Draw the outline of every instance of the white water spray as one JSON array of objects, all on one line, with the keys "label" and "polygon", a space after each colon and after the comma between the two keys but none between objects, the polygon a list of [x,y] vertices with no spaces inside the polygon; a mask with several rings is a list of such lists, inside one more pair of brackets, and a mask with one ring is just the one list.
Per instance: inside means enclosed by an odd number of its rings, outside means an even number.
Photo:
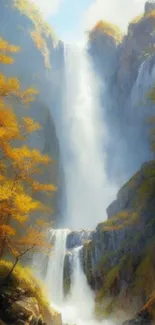
[{"label": "white water spray", "polygon": [[65,51],[66,83],[64,103],[64,107],[61,118],[62,120],[63,148],[63,162],[65,178],[66,211],[65,215],[67,227],[74,228],[94,228],[97,223],[106,219],[106,209],[109,204],[115,198],[116,190],[107,180],[104,162],[106,157],[104,152],[103,145],[106,141],[107,135],[106,129],[101,120],[101,109],[99,103],[99,86],[86,53],[85,51],[79,48],[70,48]]},{"label": "white water spray", "polygon": [[79,325],[86,323],[91,322],[94,316],[94,310],[95,306],[94,301],[94,295],[87,282],[87,279],[83,271],[80,261],[80,252],[82,248],[83,247],[78,247],[73,250],[73,265],[72,263],[73,271],[70,293],[66,299],[62,310],[62,314],[64,322],[65,323],[71,324],[75,324],[75,323]]}]

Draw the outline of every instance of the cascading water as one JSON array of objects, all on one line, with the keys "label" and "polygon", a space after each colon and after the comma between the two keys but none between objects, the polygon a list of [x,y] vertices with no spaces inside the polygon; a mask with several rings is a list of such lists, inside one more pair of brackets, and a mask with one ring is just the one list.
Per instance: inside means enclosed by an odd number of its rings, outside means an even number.
[{"label": "cascading water", "polygon": [[53,304],[60,305],[63,301],[63,273],[64,261],[66,250],[66,241],[69,230],[67,229],[59,229],[57,230],[52,230],[51,235],[51,239],[52,243],[54,240],[54,245],[49,259],[47,273],[46,278],[46,282],[48,286],[49,291],[51,300]]},{"label": "cascading water", "polygon": [[87,282],[87,279],[83,271],[80,260],[80,252],[82,248],[82,246],[79,247],[74,249],[72,255],[72,266],[73,270],[70,293],[66,300],[64,304],[63,313],[63,318],[65,323],[72,324],[77,323],[75,324],[80,324],[83,322],[87,323],[91,321],[93,319],[94,309],[95,308],[94,301],[94,295]]},{"label": "cascading water", "polygon": [[75,48],[70,47],[65,49],[65,73],[66,83],[64,89],[64,96],[63,107],[61,113],[61,122],[59,125],[59,130],[61,134],[60,138],[60,142],[63,166],[65,182],[65,190],[66,206],[64,215],[66,226],[74,229],[81,228],[94,228],[97,223],[106,219],[106,208],[114,198],[117,190],[107,180],[104,164],[106,157],[104,150],[104,144],[108,136],[103,122],[101,119],[101,110],[99,102],[99,86],[85,50],[77,47]]},{"label": "cascading water", "polygon": [[[60,132],[59,137],[61,152],[61,157],[63,165],[65,181],[65,188],[66,206],[64,214],[67,227],[75,229],[82,228],[94,228],[97,223],[105,219],[105,210],[109,203],[114,197],[116,189],[109,184],[106,177],[106,173],[104,169],[104,163],[105,155],[103,151],[102,142],[106,137],[106,132],[100,117],[100,109],[98,97],[98,90],[95,77],[93,74],[89,61],[85,52],[78,48],[74,49],[70,48],[66,50],[65,58],[66,70],[66,80],[64,101],[64,105],[57,123],[57,131]],[[54,235],[54,247],[48,265],[48,270],[46,280],[51,296],[51,302],[61,311],[64,323],[68,324],[85,325],[89,324],[97,325],[94,315],[94,295],[88,284],[80,262],[80,254],[82,247],[72,249],[72,261],[73,275],[72,275],[70,292],[67,297],[63,298],[63,281],[64,259],[66,251],[66,242],[68,230],[57,230],[52,232],[52,238]]]}]

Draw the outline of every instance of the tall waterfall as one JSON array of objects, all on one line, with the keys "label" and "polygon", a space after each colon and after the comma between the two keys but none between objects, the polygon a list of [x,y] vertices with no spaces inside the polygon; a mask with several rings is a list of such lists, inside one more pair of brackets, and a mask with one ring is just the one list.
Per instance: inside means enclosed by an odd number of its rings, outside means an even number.
[{"label": "tall waterfall", "polygon": [[[106,138],[106,130],[100,116],[100,108],[98,96],[98,85],[85,51],[80,49],[70,48],[66,50],[65,59],[66,70],[65,73],[66,78],[65,93],[62,109],[57,126],[59,137],[65,181],[65,187],[66,207],[64,211],[66,226],[73,229],[84,228],[94,228],[98,222],[105,220],[105,210],[111,200],[114,198],[115,190],[108,182],[104,165],[105,156],[102,143]],[[94,317],[94,295],[88,284],[80,262],[80,254],[82,247],[74,248],[71,253],[72,255],[72,267],[73,271],[70,292],[67,297],[63,298],[63,279],[64,259],[66,251],[66,242],[68,230],[56,230],[52,232],[52,239],[54,236],[54,245],[48,265],[48,270],[46,279],[51,295],[51,300],[62,313],[64,324],[88,325],[98,325]]]},{"label": "tall waterfall", "polygon": [[94,228],[97,223],[106,219],[106,208],[115,196],[116,190],[107,180],[104,164],[106,157],[104,150],[104,144],[107,138],[106,130],[104,123],[101,119],[101,110],[99,102],[99,85],[88,58],[85,50],[77,47],[76,48],[68,47],[65,52],[65,76],[66,82],[64,92],[63,108],[61,114],[61,149],[65,181],[65,195],[66,201],[65,220],[67,227],[75,228]]}]

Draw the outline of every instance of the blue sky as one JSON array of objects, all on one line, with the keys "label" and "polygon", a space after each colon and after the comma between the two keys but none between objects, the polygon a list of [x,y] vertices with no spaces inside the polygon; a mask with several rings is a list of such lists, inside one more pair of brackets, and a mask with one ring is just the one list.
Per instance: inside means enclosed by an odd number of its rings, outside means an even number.
[{"label": "blue sky", "polygon": [[56,32],[60,37],[60,38],[71,41],[75,39],[79,40],[84,37],[83,36],[84,28],[83,24],[84,20],[84,14],[87,10],[93,1],[94,0],[73,1],[75,0],[63,0],[59,8],[59,11],[55,14],[48,17],[48,20],[52,25],[56,31]]},{"label": "blue sky", "polygon": [[121,27],[122,31],[126,31],[128,23],[132,18],[139,14],[143,12],[145,0],[29,0],[34,2],[40,9],[44,16],[47,21],[51,24],[59,38],[69,43],[76,42],[82,42],[84,39],[84,31],[89,30],[99,19],[103,19],[109,21],[116,24]]}]

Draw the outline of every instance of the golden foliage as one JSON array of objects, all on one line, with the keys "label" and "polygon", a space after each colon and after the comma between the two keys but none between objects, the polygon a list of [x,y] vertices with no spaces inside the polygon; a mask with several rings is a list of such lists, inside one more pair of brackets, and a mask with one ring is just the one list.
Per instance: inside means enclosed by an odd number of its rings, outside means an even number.
[{"label": "golden foliage", "polygon": [[29,17],[33,23],[36,28],[37,29],[41,30],[47,37],[51,35],[55,40],[55,41],[57,40],[53,30],[52,29],[50,25],[46,23],[46,22],[43,18],[40,11],[38,9],[33,3],[31,3],[27,0],[14,0],[14,6],[23,14]]},{"label": "golden foliage", "polygon": [[146,15],[145,13],[145,17],[150,19],[151,18],[152,19],[153,18],[154,20],[155,16],[155,10],[151,10],[153,11],[149,11]]},{"label": "golden foliage", "polygon": [[41,52],[44,57],[45,64],[47,68],[51,68],[50,62],[49,51],[47,44],[47,43],[44,37],[39,30],[35,30],[31,32],[31,36],[34,42],[37,47]]},{"label": "golden foliage", "polygon": [[23,117],[23,123],[24,133],[29,133],[39,130],[41,128],[40,124],[32,119],[33,118],[27,117]]},{"label": "golden foliage", "polygon": [[117,25],[112,24],[106,21],[100,20],[93,28],[90,32],[89,35],[90,39],[93,39],[95,35],[94,32],[96,33],[96,31],[101,31],[107,35],[111,37],[118,43],[120,43],[123,37],[123,35],[120,29]]},{"label": "golden foliage", "polygon": [[20,85],[18,78],[14,77],[13,79],[12,77],[6,78],[1,72],[0,74],[0,98],[8,97],[13,96],[20,100],[24,103],[27,104],[34,101],[35,97],[38,93],[38,91],[33,88],[29,88],[24,91],[21,90]]},{"label": "golden foliage", "polygon": [[37,47],[37,48],[42,50],[43,49],[45,45],[45,41],[44,40],[38,31],[35,30],[31,32],[32,39],[33,39]]},{"label": "golden foliage", "polygon": [[8,225],[3,224],[1,225],[0,226],[0,235],[1,239],[5,236],[6,236],[7,233],[7,236],[14,236],[16,232],[15,233],[15,229]]},{"label": "golden foliage", "polygon": [[[18,241],[14,239],[15,234],[19,236],[12,225],[12,221],[18,222],[24,230],[23,226],[34,212],[38,211],[48,213],[50,213],[50,209],[33,198],[33,192],[41,191],[47,194],[50,192],[55,192],[56,188],[51,184],[43,184],[38,181],[36,176],[40,171],[40,167],[45,166],[52,162],[51,158],[46,155],[41,154],[39,150],[30,148],[22,143],[29,134],[40,129],[40,125],[30,117],[23,117],[20,124],[12,108],[7,106],[5,99],[8,97],[13,96],[21,101],[22,104],[26,104],[34,101],[35,97],[38,92],[33,88],[29,88],[23,91],[19,81],[16,77],[12,78],[6,78],[1,72],[0,77],[0,238],[0,260],[2,257],[6,248],[9,248],[16,259],[14,266],[15,267],[20,258],[32,249],[37,248],[44,250],[50,246],[46,243],[45,236],[45,231],[48,226],[48,222],[42,221],[42,227],[37,224],[32,228],[28,229],[25,236]],[[13,52],[17,52],[19,49],[1,39],[0,40],[0,53],[6,51]],[[15,143],[19,143],[18,147],[15,147]],[[27,228],[25,227],[25,232]]]},{"label": "golden foliage", "polygon": [[138,214],[137,212],[130,212],[123,210],[125,211],[122,211],[116,215],[109,219],[105,222],[102,225],[102,230],[104,231],[108,231],[119,230],[129,226],[131,226],[136,223],[137,223],[139,219]]},{"label": "golden foliage", "polygon": [[132,24],[136,24],[141,21],[141,20],[144,16],[145,15],[141,14],[139,15],[138,15],[132,19],[129,23],[129,25]]},{"label": "golden foliage", "polygon": [[14,6],[23,14],[29,17],[29,18],[32,22],[34,26],[34,30],[31,33],[31,35],[32,39],[37,47],[40,51],[44,58],[45,64],[47,68],[51,68],[50,63],[50,58],[48,45],[47,40],[50,36],[56,45],[57,43],[57,39],[55,35],[53,30],[51,28],[44,20],[40,12],[33,3],[31,3],[27,0],[14,0]]},{"label": "golden foliage", "polygon": [[20,48],[16,46],[12,45],[11,45],[6,41],[0,37],[0,63],[5,64],[12,64],[14,61],[12,57],[8,56],[7,52],[12,53],[16,53],[20,51]]},{"label": "golden foliage", "polygon": [[155,10],[151,10],[153,11],[150,11],[144,14],[141,14],[133,18],[129,23],[130,24],[136,24],[144,20],[145,19],[153,19],[154,21],[155,15]]},{"label": "golden foliage", "polygon": [[33,182],[32,186],[34,191],[40,191],[44,190],[42,191],[52,192],[56,192],[57,188],[52,184],[41,184],[35,181],[36,182]]}]

